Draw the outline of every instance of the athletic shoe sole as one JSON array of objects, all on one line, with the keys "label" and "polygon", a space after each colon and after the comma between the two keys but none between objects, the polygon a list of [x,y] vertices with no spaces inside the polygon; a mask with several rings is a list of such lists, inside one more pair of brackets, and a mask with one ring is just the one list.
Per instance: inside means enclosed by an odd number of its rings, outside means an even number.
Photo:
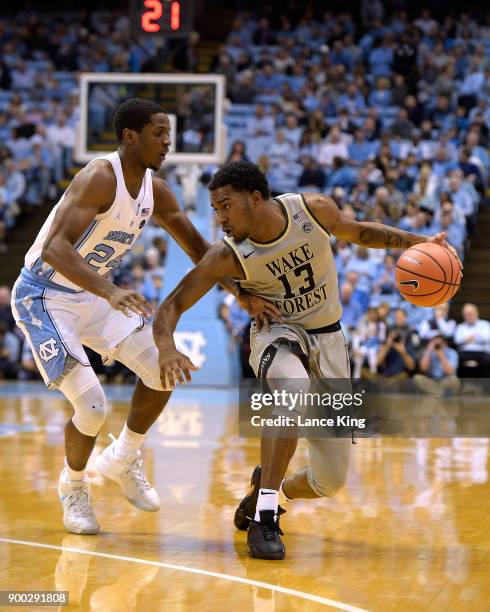
[{"label": "athletic shoe sole", "polygon": [[255,502],[253,510],[254,514],[257,501],[260,484],[261,466],[257,465],[252,474],[250,488],[247,494],[240,503],[234,515],[234,524],[236,528],[243,531],[247,530],[253,517],[249,517],[247,514],[247,506],[253,502],[253,498],[255,495]]}]

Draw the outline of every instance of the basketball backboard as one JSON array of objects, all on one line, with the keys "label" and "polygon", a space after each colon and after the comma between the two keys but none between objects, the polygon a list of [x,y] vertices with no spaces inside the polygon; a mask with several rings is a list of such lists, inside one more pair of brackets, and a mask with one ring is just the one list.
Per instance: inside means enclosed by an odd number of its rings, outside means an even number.
[{"label": "basketball backboard", "polygon": [[81,115],[75,155],[77,161],[85,163],[100,155],[113,151],[118,145],[112,125],[113,116],[118,105],[126,99],[133,97],[149,98],[160,104],[170,117],[172,145],[167,161],[171,163],[222,163],[225,153],[225,142],[223,117],[224,77],[220,75],[164,74],[82,73],[80,79],[80,101]]}]

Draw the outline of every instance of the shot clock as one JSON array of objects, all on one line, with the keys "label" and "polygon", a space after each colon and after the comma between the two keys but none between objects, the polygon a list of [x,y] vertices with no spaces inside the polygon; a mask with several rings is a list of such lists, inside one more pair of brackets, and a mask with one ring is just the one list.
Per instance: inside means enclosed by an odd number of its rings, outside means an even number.
[{"label": "shot clock", "polygon": [[193,0],[132,0],[131,5],[131,14],[133,31],[139,35],[172,35],[176,36],[188,34],[192,29],[193,23]]}]

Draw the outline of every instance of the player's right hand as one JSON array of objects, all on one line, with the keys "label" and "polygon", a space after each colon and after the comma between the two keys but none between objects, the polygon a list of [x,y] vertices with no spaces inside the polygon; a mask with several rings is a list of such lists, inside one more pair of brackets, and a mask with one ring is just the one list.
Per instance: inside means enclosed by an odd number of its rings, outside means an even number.
[{"label": "player's right hand", "polygon": [[192,381],[190,371],[197,371],[199,368],[184,354],[176,350],[159,353],[159,359],[160,379],[164,390],[173,390],[178,382],[181,384]]},{"label": "player's right hand", "polygon": [[115,286],[107,298],[107,300],[114,309],[122,311],[125,315],[129,317],[131,311],[144,317],[151,317],[153,314],[153,308],[149,302],[145,298],[135,291],[123,289]]}]

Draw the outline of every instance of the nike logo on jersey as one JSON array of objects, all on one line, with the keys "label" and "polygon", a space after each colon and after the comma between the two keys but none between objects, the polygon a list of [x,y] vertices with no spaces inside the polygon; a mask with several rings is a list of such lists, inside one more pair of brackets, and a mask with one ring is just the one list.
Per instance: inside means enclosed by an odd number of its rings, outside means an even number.
[{"label": "nike logo on jersey", "polygon": [[265,492],[261,491],[260,494],[263,495],[273,495],[276,493],[274,492]]},{"label": "nike logo on jersey", "polygon": [[246,259],[252,255],[252,254],[256,252],[255,250],[253,251],[249,252],[251,253],[245,254],[243,255],[244,259]]},{"label": "nike logo on jersey", "polygon": [[398,282],[398,285],[409,285],[413,286],[415,292],[419,287],[419,283],[418,281],[414,279],[415,280],[402,281]]}]

